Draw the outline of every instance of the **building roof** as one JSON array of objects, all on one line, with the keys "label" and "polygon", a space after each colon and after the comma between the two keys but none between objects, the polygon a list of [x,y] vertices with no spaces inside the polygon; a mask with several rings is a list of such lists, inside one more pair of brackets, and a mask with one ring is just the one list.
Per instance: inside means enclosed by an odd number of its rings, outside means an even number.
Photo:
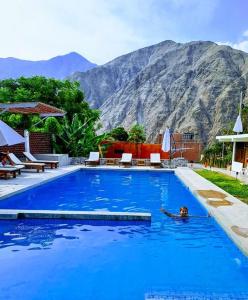
[{"label": "building roof", "polygon": [[62,110],[50,105],[40,102],[18,102],[14,103],[1,103],[0,106],[0,113],[4,111],[12,113],[27,114],[37,114],[41,117],[52,117],[52,116],[56,117],[60,117],[65,115],[67,113]]},{"label": "building roof", "polygon": [[228,135],[220,136],[216,136],[216,139],[221,142],[248,142],[248,134],[238,134],[234,135]]}]

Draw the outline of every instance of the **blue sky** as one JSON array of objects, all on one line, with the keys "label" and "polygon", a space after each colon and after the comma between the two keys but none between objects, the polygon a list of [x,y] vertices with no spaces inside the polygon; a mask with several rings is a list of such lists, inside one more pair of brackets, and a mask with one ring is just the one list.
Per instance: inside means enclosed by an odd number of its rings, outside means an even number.
[{"label": "blue sky", "polygon": [[44,59],[74,51],[78,52],[90,60],[98,64],[102,64],[122,54],[169,39],[179,42],[185,42],[195,40],[208,40],[229,45],[238,49],[248,52],[248,0],[108,0],[0,0],[1,7],[0,14],[0,34],[1,38],[0,57],[7,57],[11,56],[30,60]]}]

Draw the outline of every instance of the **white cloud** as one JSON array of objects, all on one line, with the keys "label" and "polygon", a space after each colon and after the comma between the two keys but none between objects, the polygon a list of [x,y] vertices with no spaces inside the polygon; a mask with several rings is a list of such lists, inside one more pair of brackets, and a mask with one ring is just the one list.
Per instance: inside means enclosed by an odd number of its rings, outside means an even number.
[{"label": "white cloud", "polygon": [[248,53],[248,40],[244,40],[244,41],[238,43],[226,42],[215,42],[219,45],[226,45],[238,50],[240,50]]},{"label": "white cloud", "polygon": [[103,63],[125,53],[168,39],[183,41],[190,39],[190,30],[194,31],[197,27],[208,23],[213,14],[217,0],[207,0],[203,1],[193,0],[92,0],[12,0],[6,1],[0,0],[1,7],[0,14],[0,34],[1,38],[0,57],[11,56],[28,59],[45,59],[57,55],[74,51],[78,52],[90,60],[99,64]]},{"label": "white cloud", "polygon": [[248,30],[246,30],[243,34],[244,37],[248,37]]},{"label": "white cloud", "polygon": [[234,43],[234,48],[240,50],[244,51],[248,53],[248,40],[246,40],[239,43],[235,44]]},{"label": "white cloud", "polygon": [[242,40],[238,42],[232,42],[228,41],[224,42],[217,42],[217,44],[222,45],[227,45],[235,49],[240,50],[241,50],[248,53],[248,30],[247,30],[243,32],[242,36]]},{"label": "white cloud", "polygon": [[132,29],[127,26],[119,19],[110,13],[110,8],[101,1],[94,0],[88,1],[83,1],[75,0],[71,1],[45,0],[39,1],[27,0],[23,1],[13,0],[5,1],[4,8],[0,12],[0,31],[1,39],[0,56],[12,56],[30,59],[48,58],[52,56],[72,51],[77,51],[83,55],[97,63],[101,63],[102,58],[109,59],[113,57],[111,53],[116,53],[127,50],[126,45],[138,44],[144,42],[136,37]]}]

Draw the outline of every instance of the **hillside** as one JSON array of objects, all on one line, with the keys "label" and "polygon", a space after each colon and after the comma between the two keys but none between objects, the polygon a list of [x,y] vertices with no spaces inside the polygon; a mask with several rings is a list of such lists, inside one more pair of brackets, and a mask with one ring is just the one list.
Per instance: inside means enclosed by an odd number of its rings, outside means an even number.
[{"label": "hillside", "polygon": [[197,133],[203,142],[208,142],[224,127],[236,119],[240,94],[241,90],[245,91],[248,87],[244,80],[248,73],[248,53],[232,49],[231,47],[218,45],[212,42],[193,42],[182,44],[171,41],[167,41],[144,48],[117,58],[106,64],[82,73],[78,72],[70,76],[71,80],[79,81],[87,99],[93,107],[98,108],[102,111],[101,118],[104,131],[120,125],[129,128],[133,123],[137,122],[144,125],[149,141],[153,141],[160,130],[168,126],[174,131],[185,132],[191,131]]}]

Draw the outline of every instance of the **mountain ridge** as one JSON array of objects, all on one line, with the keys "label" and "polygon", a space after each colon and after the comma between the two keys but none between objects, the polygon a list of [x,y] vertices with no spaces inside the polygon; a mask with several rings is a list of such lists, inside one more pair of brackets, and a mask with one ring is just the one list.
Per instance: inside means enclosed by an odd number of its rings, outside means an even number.
[{"label": "mountain ridge", "polygon": [[4,58],[0,58],[0,79],[17,78],[23,76],[27,77],[38,76],[52,77],[58,79],[64,79],[69,76],[73,73],[77,71],[86,71],[95,67],[96,67],[96,64],[92,63],[85,58],[79,54],[75,52],[71,52],[65,55],[61,55],[44,60],[27,60],[11,57]]},{"label": "mountain ridge", "polygon": [[[195,132],[203,142],[210,142],[231,120],[235,122],[241,90],[245,92],[247,88],[245,81],[248,71],[248,54],[225,45],[219,45],[210,41],[195,41],[187,43],[177,43],[173,41],[165,41],[158,44],[143,48],[119,57],[103,65],[83,73],[76,72],[69,79],[79,81],[82,89],[91,106],[101,110],[101,119],[103,126],[103,130],[109,130],[114,127],[121,125],[128,129],[133,124],[138,122],[145,126],[148,141],[155,141],[158,132],[169,126],[172,130],[181,132],[190,131]],[[246,92],[245,101],[248,101]]]}]

